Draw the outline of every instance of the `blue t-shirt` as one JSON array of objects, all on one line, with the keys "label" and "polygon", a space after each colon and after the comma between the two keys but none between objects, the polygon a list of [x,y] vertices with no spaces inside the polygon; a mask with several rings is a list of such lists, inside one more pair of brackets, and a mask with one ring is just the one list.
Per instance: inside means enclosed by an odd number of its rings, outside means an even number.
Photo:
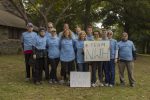
[{"label": "blue t-shirt", "polygon": [[47,31],[46,30],[45,37],[47,37],[47,38],[51,37],[51,33]]},{"label": "blue t-shirt", "polygon": [[119,59],[123,60],[132,61],[133,59],[133,51],[136,51],[135,47],[132,41],[128,40],[126,41],[120,41],[118,44],[118,51],[119,51],[118,55]]},{"label": "blue t-shirt", "polygon": [[116,54],[116,50],[118,50],[117,41],[114,39],[110,39],[110,59],[115,59]]},{"label": "blue t-shirt", "polygon": [[79,40],[79,39],[75,41],[75,46],[77,53],[76,51],[76,55],[77,63],[84,63],[84,55],[83,54],[84,50],[83,52],[84,45],[84,41],[83,40]]},{"label": "blue t-shirt", "polygon": [[60,40],[60,60],[63,61],[67,61],[65,62],[71,61],[75,59],[74,45],[74,40],[72,39],[68,39],[64,38]]},{"label": "blue t-shirt", "polygon": [[35,49],[42,50],[46,49],[46,42],[47,38],[45,37],[46,36],[42,37],[39,35],[37,35],[35,39],[35,44],[33,45],[37,48]]},{"label": "blue t-shirt", "polygon": [[60,40],[57,36],[53,37],[52,36],[48,38],[47,41],[48,53],[48,57],[52,59],[57,58],[61,57],[60,56],[60,45],[59,47],[60,43]]},{"label": "blue t-shirt", "polygon": [[35,43],[35,39],[37,35],[37,33],[33,32],[25,32],[23,33],[22,34],[21,41],[23,44],[24,51],[28,50],[32,50],[32,47]]},{"label": "blue t-shirt", "polygon": [[86,37],[86,40],[89,41],[93,41],[94,39],[93,35],[92,34],[88,34]]}]

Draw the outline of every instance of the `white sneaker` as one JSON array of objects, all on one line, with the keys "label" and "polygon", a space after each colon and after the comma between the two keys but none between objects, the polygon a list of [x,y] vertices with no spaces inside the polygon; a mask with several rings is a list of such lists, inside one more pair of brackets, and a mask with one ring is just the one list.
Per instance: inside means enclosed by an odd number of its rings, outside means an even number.
[{"label": "white sneaker", "polygon": [[104,85],[107,87],[110,85],[107,83]]},{"label": "white sneaker", "polygon": [[111,85],[110,83],[109,87],[113,87],[112,83]]},{"label": "white sneaker", "polygon": [[60,84],[64,84],[66,82],[64,80],[60,80],[59,82]]},{"label": "white sneaker", "polygon": [[99,83],[99,86],[103,87],[105,85],[103,83]]},{"label": "white sneaker", "polygon": [[49,81],[50,85],[51,84],[53,83],[51,78]]},{"label": "white sneaker", "polygon": [[96,87],[96,84],[94,83],[91,84],[92,87]]}]

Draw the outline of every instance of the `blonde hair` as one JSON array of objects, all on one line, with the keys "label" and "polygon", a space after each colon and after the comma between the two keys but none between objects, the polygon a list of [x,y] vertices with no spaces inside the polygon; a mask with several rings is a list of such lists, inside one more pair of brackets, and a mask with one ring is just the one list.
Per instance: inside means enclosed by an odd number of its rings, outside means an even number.
[{"label": "blonde hair", "polygon": [[85,40],[86,38],[86,32],[85,31],[81,31],[78,35],[80,35],[78,37],[80,41],[81,39],[81,35],[84,34],[85,34]]},{"label": "blonde hair", "polygon": [[72,31],[69,29],[67,29],[63,31],[62,34],[62,38],[66,38],[65,35],[66,32],[69,31],[69,38],[72,39]]}]

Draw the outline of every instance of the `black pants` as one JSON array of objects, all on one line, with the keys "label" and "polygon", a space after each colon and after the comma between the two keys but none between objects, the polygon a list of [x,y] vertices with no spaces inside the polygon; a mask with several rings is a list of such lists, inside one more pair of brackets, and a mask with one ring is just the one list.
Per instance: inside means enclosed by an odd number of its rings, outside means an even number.
[{"label": "black pants", "polygon": [[53,80],[58,81],[57,76],[57,67],[59,63],[59,58],[51,59],[49,57],[49,61],[51,66],[50,77],[50,79],[55,79]]},{"label": "black pants", "polygon": [[44,68],[45,64],[45,59],[43,58],[39,58],[37,59],[36,60],[35,71],[34,75],[35,73],[34,78],[35,83],[36,82],[38,82],[42,81],[42,69]]},{"label": "black pants", "polygon": [[93,61],[95,62],[91,62],[92,68],[91,66],[92,70],[92,78],[91,82],[94,83],[96,82],[96,71],[98,68],[98,73],[99,81],[102,82],[103,82],[103,77],[102,66],[102,62],[98,61]]},{"label": "black pants", "polygon": [[43,69],[45,73],[45,79],[48,80],[49,80],[49,66],[48,62],[49,64],[48,59],[46,56],[44,59],[44,64],[45,64],[43,68]]},{"label": "black pants", "polygon": [[70,75],[70,72],[75,70],[75,67],[74,60],[68,62],[62,61],[61,62],[61,76],[65,77],[64,78],[64,80],[67,80],[67,74]]},{"label": "black pants", "polygon": [[[30,78],[31,74],[30,76],[30,67],[32,66],[29,65],[29,61],[32,56],[32,54],[25,54],[24,57],[25,55],[25,60],[26,72],[26,78]],[[33,72],[33,66],[32,68],[32,74]]]}]

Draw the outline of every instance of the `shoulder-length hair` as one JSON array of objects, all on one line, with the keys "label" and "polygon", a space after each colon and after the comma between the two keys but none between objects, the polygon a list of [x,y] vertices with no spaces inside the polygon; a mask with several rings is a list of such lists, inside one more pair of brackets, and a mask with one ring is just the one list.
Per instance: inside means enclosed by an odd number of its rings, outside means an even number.
[{"label": "shoulder-length hair", "polygon": [[78,35],[78,39],[81,40],[81,35],[84,34],[85,34],[85,39],[83,40],[86,40],[86,32],[85,31],[81,31]]},{"label": "shoulder-length hair", "polygon": [[66,32],[69,31],[69,39],[72,39],[72,31],[69,29],[67,29],[63,31],[62,34],[62,38],[66,38],[65,35]]}]

